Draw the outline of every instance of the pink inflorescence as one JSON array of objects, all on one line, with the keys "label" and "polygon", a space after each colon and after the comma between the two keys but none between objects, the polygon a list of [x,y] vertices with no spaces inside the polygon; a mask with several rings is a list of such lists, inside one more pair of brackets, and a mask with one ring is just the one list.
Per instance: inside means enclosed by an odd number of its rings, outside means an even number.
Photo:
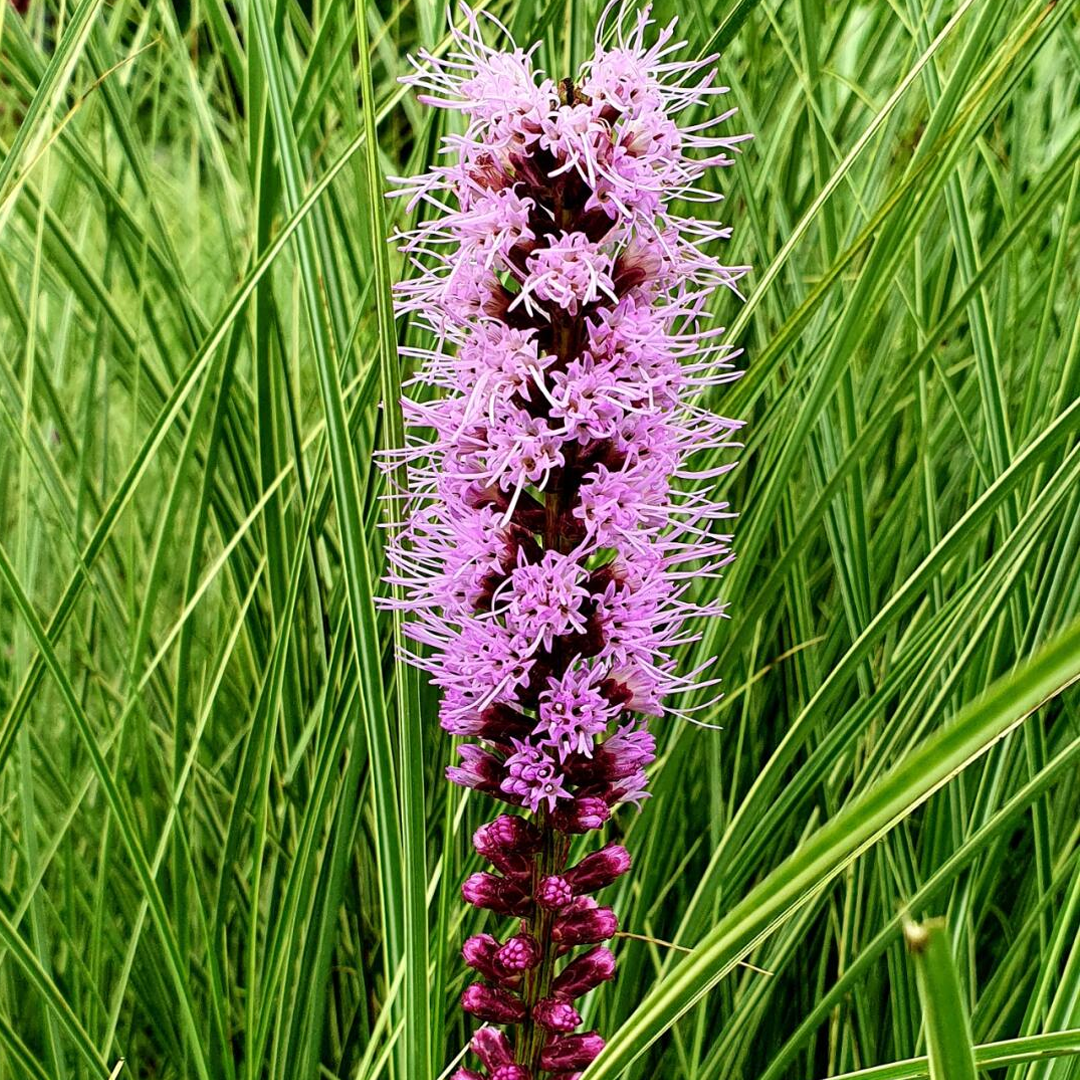
[{"label": "pink inflorescence", "polygon": [[735,352],[711,320],[708,300],[718,288],[734,289],[745,268],[724,266],[706,249],[729,235],[728,227],[674,214],[672,203],[717,200],[699,182],[747,136],[716,134],[722,116],[679,124],[688,111],[727,91],[714,83],[713,60],[679,61],[673,25],[657,29],[647,11],[606,20],[614,44],[600,45],[574,78],[557,82],[533,69],[530,52],[489,48],[471,11],[445,60],[424,54],[408,81],[421,90],[423,103],[460,112],[465,133],[445,138],[446,162],[397,191],[434,212],[402,240],[415,274],[400,286],[398,310],[431,332],[435,346],[411,351],[423,364],[416,380],[435,391],[404,402],[410,443],[389,463],[409,465],[405,518],[390,548],[391,577],[410,616],[405,632],[423,648],[413,659],[442,691],[441,726],[463,740],[448,779],[517,807],[476,831],[475,848],[495,869],[471,875],[462,888],[467,902],[519,921],[505,941],[484,933],[466,941],[463,957],[478,979],[463,992],[463,1007],[482,1021],[515,1029],[480,1028],[471,1045],[485,1072],[462,1068],[458,1080],[575,1077],[604,1046],[596,1032],[581,1033],[577,999],[614,975],[614,957],[602,943],[615,936],[616,916],[592,897],[630,868],[627,850],[612,843],[568,867],[571,838],[601,828],[617,804],[643,799],[656,746],[644,718],[675,712],[670,701],[702,684],[701,669],[680,675],[672,651],[697,637],[687,621],[723,613],[719,603],[694,599],[693,580],[717,575],[729,559],[728,506],[710,499],[710,487],[733,463],[701,463],[698,454],[733,447],[738,424],[700,406],[702,392],[736,377]]}]

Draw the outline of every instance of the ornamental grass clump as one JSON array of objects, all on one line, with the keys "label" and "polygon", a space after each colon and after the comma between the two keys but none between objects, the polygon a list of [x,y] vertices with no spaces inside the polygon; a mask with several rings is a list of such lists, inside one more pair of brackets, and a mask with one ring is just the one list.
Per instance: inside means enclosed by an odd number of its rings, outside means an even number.
[{"label": "ornamental grass clump", "polygon": [[717,575],[729,559],[728,506],[709,497],[739,424],[699,405],[706,389],[735,378],[735,351],[709,313],[709,299],[718,288],[734,289],[745,268],[723,266],[711,248],[730,233],[728,227],[675,213],[672,205],[720,198],[699,184],[747,136],[719,132],[733,111],[680,125],[687,111],[727,92],[714,82],[713,60],[680,60],[673,24],[657,29],[646,10],[607,19],[592,57],[574,77],[557,81],[533,69],[530,50],[489,48],[472,13],[446,59],[423,54],[408,80],[422,92],[421,102],[462,114],[464,131],[445,138],[446,163],[398,188],[429,216],[402,240],[414,274],[399,287],[398,308],[430,332],[432,347],[412,351],[428,392],[404,403],[410,442],[399,454],[408,464],[407,512],[388,553],[409,636],[421,647],[413,658],[441,690],[440,724],[463,741],[447,778],[512,807],[476,831],[473,844],[492,869],[472,875],[461,888],[466,901],[506,919],[504,935],[478,934],[465,942],[462,955],[476,977],[461,996],[464,1009],[482,1022],[471,1047],[483,1070],[461,1068],[457,1080],[530,1080],[543,1074],[566,1080],[584,1069],[605,1045],[597,1031],[581,1032],[580,998],[615,975],[616,914],[595,897],[631,867],[627,849],[613,842],[593,851],[576,838],[601,830],[617,806],[643,800],[656,744],[646,718],[680,714],[679,697],[707,682],[703,668],[680,673],[675,650],[697,638],[691,621],[723,614],[720,602],[701,598],[695,582]]}]

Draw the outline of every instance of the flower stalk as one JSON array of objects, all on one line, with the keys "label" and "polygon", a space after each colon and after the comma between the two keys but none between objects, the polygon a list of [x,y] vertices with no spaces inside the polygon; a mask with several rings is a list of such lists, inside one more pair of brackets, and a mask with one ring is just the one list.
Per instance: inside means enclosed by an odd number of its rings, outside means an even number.
[{"label": "flower stalk", "polygon": [[410,481],[402,522],[388,555],[419,663],[442,691],[440,725],[465,740],[447,778],[507,804],[508,810],[475,832],[474,847],[492,868],[472,875],[461,887],[466,902],[511,921],[501,939],[484,932],[466,941],[462,956],[478,978],[463,992],[462,1007],[483,1023],[470,1044],[484,1071],[463,1066],[456,1080],[571,1080],[604,1046],[597,1031],[582,1031],[581,998],[615,975],[615,959],[607,944],[619,928],[615,912],[595,898],[631,867],[627,849],[613,842],[594,850],[574,840],[601,830],[620,804],[644,800],[656,745],[645,718],[687,714],[675,706],[681,696],[713,681],[678,671],[673,650],[697,638],[691,621],[724,613],[718,601],[696,599],[696,581],[718,576],[730,557],[726,504],[712,501],[709,490],[733,464],[722,459],[740,426],[701,407],[703,393],[736,377],[735,352],[712,322],[706,302],[718,288],[734,288],[745,268],[723,266],[708,249],[728,228],[673,213],[672,201],[719,198],[699,183],[745,137],[714,134],[714,121],[678,124],[685,111],[727,91],[715,84],[711,61],[678,60],[673,24],[656,29],[647,12],[615,12],[598,33],[595,54],[574,77],[556,82],[533,69],[531,52],[485,45],[477,16],[464,8],[466,26],[446,59],[422,55],[411,81],[426,104],[462,113],[466,131],[444,140],[448,163],[400,185],[398,193],[434,211],[401,241],[415,273],[398,288],[398,309],[427,329],[433,346],[407,352],[421,363],[415,382],[434,391],[404,402],[410,440],[389,465],[406,460]]}]

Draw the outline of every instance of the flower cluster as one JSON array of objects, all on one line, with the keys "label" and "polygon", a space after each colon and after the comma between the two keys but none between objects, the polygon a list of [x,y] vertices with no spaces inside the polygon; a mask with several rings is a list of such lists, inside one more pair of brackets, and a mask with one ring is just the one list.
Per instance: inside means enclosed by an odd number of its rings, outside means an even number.
[{"label": "flower cluster", "polygon": [[[719,199],[699,183],[745,136],[720,136],[714,126],[732,114],[679,126],[680,115],[726,91],[713,83],[712,60],[680,61],[673,25],[657,29],[646,12],[619,17],[576,77],[557,82],[533,69],[531,52],[488,47],[468,10],[453,53],[443,60],[423,54],[410,80],[425,103],[461,113],[465,132],[445,138],[446,162],[396,192],[432,211],[402,242],[414,272],[399,288],[398,310],[431,333],[432,348],[411,350],[424,391],[404,403],[410,442],[390,463],[408,462],[407,513],[388,554],[420,663],[441,690],[440,725],[463,740],[448,779],[521,809],[480,828],[473,842],[495,871],[475,874],[462,887],[467,902],[520,922],[504,942],[484,933],[466,942],[465,960],[481,979],[464,992],[463,1008],[483,1021],[516,1028],[516,1040],[490,1026],[478,1030],[472,1047],[491,1080],[530,1080],[542,1071],[564,1080],[584,1069],[604,1044],[595,1032],[583,1033],[574,1001],[614,974],[614,957],[603,944],[616,933],[616,916],[592,897],[630,867],[626,850],[611,844],[568,867],[572,838],[602,827],[618,804],[642,800],[656,747],[644,718],[673,711],[676,697],[702,684],[701,670],[679,674],[673,650],[696,639],[690,620],[723,613],[719,603],[696,599],[696,580],[716,576],[729,559],[728,505],[711,501],[710,487],[732,464],[715,458],[734,443],[738,423],[707,411],[699,403],[704,390],[737,377],[734,350],[711,322],[708,301],[717,288],[734,288],[745,268],[724,266],[707,249],[729,229],[674,213],[673,202]],[[556,961],[581,946],[587,949],[556,971]],[[458,1080],[484,1076],[464,1067]]]}]

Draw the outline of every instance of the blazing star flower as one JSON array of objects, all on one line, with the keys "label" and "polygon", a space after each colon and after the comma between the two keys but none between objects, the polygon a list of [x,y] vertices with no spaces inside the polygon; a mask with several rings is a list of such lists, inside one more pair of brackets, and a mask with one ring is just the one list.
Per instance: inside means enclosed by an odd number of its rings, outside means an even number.
[{"label": "blazing star flower", "polygon": [[462,995],[462,1007],[482,1021],[515,1029],[514,1039],[493,1026],[480,1027],[471,1045],[483,1071],[462,1067],[457,1080],[538,1080],[542,1072],[569,1078],[588,1066],[604,1044],[597,1032],[584,1032],[574,1000],[614,976],[615,913],[590,895],[614,883],[631,865],[626,849],[612,843],[570,865],[571,837],[600,829],[618,804],[644,800],[656,745],[644,717],[680,713],[671,703],[702,684],[700,669],[680,675],[674,651],[696,638],[690,620],[723,614],[720,604],[695,599],[694,580],[716,576],[730,559],[726,504],[711,501],[711,487],[732,463],[701,468],[698,455],[732,447],[739,424],[702,408],[703,392],[735,378],[735,350],[711,321],[709,299],[720,287],[734,290],[746,268],[724,266],[710,248],[730,235],[728,227],[676,214],[675,204],[719,199],[700,182],[747,137],[716,133],[731,111],[706,121],[683,117],[727,91],[714,82],[713,61],[679,60],[673,23],[657,28],[647,10],[606,16],[593,55],[573,79],[554,80],[533,68],[533,50],[485,45],[478,17],[466,8],[454,51],[443,59],[422,53],[408,81],[427,105],[459,112],[465,132],[445,138],[445,162],[395,192],[433,212],[401,242],[413,272],[398,289],[398,312],[429,332],[432,347],[408,350],[427,393],[403,404],[411,436],[387,467],[407,462],[410,486],[388,558],[419,664],[441,690],[440,725],[465,740],[448,779],[517,808],[477,830],[473,845],[496,871],[474,873],[461,888],[466,902],[518,921],[505,941],[484,933],[467,940],[462,956],[479,977]]}]

